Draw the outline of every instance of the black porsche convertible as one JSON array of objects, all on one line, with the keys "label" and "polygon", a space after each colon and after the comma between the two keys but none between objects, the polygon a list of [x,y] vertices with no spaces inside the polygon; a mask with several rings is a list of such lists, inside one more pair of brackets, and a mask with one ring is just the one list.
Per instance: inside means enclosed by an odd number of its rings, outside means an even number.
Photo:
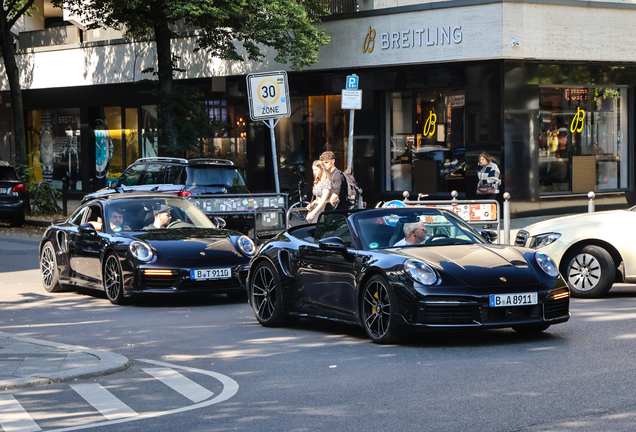
[{"label": "black porsche convertible", "polygon": [[262,246],[251,262],[248,277],[248,295],[257,319],[264,326],[291,325],[301,317],[313,317],[352,323],[362,326],[373,341],[379,343],[396,343],[412,329],[432,330],[510,327],[519,332],[542,332],[552,325],[569,320],[569,288],[558,272],[556,264],[546,255],[531,249],[491,244],[478,232],[452,212],[432,208],[414,207],[323,213],[317,224],[294,227],[280,234]]},{"label": "black porsche convertible", "polygon": [[173,293],[198,292],[221,293],[231,296],[243,296],[246,292],[246,279],[249,262],[255,251],[255,246],[251,239],[238,232],[221,229],[224,221],[217,219],[211,221],[195,206],[185,199],[164,194],[119,194],[99,197],[81,206],[69,217],[49,227],[40,242],[40,267],[44,288],[50,292],[57,292],[73,286],[104,290],[111,303],[119,304],[132,295],[147,293]]}]

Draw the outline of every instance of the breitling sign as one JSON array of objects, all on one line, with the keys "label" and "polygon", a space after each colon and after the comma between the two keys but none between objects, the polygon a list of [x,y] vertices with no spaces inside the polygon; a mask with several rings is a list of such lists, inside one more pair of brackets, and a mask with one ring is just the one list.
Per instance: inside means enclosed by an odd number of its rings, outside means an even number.
[{"label": "breitling sign", "polygon": [[404,49],[417,47],[442,45],[459,44],[463,41],[462,26],[456,25],[454,26],[432,27],[394,31],[377,33],[370,25],[364,39],[362,49],[363,53],[369,53],[373,52],[375,48],[376,36],[379,36],[379,45],[382,50]]}]

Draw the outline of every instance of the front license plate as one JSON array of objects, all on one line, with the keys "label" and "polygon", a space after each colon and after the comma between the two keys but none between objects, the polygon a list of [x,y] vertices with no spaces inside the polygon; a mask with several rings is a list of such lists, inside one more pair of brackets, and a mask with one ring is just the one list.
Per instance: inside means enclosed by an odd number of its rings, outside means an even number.
[{"label": "front license plate", "polygon": [[534,305],[538,303],[538,297],[537,293],[520,293],[516,294],[506,294],[490,295],[490,307],[509,307],[513,306]]},{"label": "front license plate", "polygon": [[231,278],[231,268],[219,268],[217,269],[205,269],[191,270],[191,280],[203,280],[226,279]]}]

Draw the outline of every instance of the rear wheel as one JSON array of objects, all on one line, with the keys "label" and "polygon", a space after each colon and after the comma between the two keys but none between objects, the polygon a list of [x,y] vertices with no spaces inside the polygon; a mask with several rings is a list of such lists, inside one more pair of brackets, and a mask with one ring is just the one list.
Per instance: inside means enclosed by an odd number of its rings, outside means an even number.
[{"label": "rear wheel", "polygon": [[287,227],[289,228],[300,225],[307,224],[306,217],[309,211],[305,208],[311,203],[305,201],[301,201],[290,206],[287,212]]},{"label": "rear wheel", "polygon": [[124,303],[123,286],[123,280],[121,266],[118,258],[116,254],[110,252],[107,256],[104,262],[103,275],[103,285],[107,296],[111,303],[119,305]]},{"label": "rear wheel", "polygon": [[256,318],[263,326],[270,327],[278,327],[292,324],[298,318],[287,316],[283,310],[281,286],[279,278],[274,267],[268,262],[265,261],[258,264],[254,272],[254,276],[250,282],[250,287],[249,291],[252,305]]},{"label": "rear wheel", "polygon": [[12,227],[21,227],[24,225],[25,219],[25,215],[24,213],[15,218],[16,219],[11,220],[10,225]]},{"label": "rear wheel", "polygon": [[573,252],[567,255],[562,262],[562,267],[561,272],[568,284],[574,297],[592,298],[604,296],[609,291],[612,286],[616,276],[616,267],[610,254],[604,249],[598,246],[588,245]]},{"label": "rear wheel", "polygon": [[43,285],[47,292],[60,292],[64,290],[62,286],[59,282],[59,270],[56,256],[54,248],[51,242],[47,241],[43,247],[40,256],[40,267]]},{"label": "rear wheel", "polygon": [[395,296],[392,289],[386,280],[382,277],[378,275],[371,278],[366,284],[363,291],[361,309],[364,327],[368,335],[375,343],[390,344],[399,342],[406,334],[398,328],[396,316],[395,312],[396,304]]}]

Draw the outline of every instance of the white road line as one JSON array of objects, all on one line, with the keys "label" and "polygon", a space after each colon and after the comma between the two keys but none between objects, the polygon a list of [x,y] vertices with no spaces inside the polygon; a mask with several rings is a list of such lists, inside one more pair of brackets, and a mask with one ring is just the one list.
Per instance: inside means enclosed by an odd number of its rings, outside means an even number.
[{"label": "white road line", "polygon": [[41,431],[41,429],[24,409],[18,401],[11,395],[0,395],[0,425],[5,432],[12,432]]},{"label": "white road line", "polygon": [[168,368],[142,368],[143,371],[151,375],[179,393],[196,403],[203,401],[211,397],[214,393],[210,391],[193,381],[172,369]]},{"label": "white road line", "polygon": [[109,420],[115,420],[130,417],[137,416],[137,413],[113,395],[106,389],[99,384],[95,383],[93,384],[71,384],[70,387]]}]

